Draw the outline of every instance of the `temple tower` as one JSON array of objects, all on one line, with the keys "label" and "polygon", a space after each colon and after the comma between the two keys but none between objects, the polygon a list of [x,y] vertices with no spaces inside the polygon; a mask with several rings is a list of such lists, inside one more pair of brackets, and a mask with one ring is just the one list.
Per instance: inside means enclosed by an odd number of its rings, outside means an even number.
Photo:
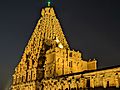
[{"label": "temple tower", "polygon": [[13,79],[12,90],[28,90],[26,89],[30,90],[29,88],[33,88],[31,90],[36,90],[36,84],[39,83],[44,76],[44,63],[46,58],[45,55],[46,51],[52,48],[58,47],[63,48],[69,49],[69,45],[67,43],[66,38],[65,38],[61,27],[58,19],[57,19],[54,11],[53,8],[49,7],[43,8],[41,13],[42,17],[39,20],[29,41],[28,42],[27,46],[26,46],[23,54],[21,60],[15,69],[15,73],[13,75]]},{"label": "temple tower", "polygon": [[[58,76],[72,73],[81,72],[87,70],[92,70],[96,69],[96,60],[90,61],[91,62],[83,61],[81,57],[81,54],[78,50],[77,52],[73,50],[71,51],[64,35],[60,24],[58,18],[57,20],[56,15],[53,8],[49,6],[50,7],[43,8],[41,12],[41,18],[39,19],[37,24],[30,38],[22,56],[21,60],[15,69],[15,71],[13,75],[13,82],[11,86],[12,90],[43,90],[43,85],[41,82],[41,80],[50,78],[54,78]],[[89,69],[87,68],[89,65]],[[48,3],[49,5],[51,4],[49,3]]]}]

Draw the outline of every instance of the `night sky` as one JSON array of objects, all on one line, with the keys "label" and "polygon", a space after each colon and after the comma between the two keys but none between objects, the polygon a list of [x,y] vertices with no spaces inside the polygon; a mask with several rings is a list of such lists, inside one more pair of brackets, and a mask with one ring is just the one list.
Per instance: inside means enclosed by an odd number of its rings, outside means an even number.
[{"label": "night sky", "polygon": [[[87,60],[87,59],[92,58],[90,59],[96,58],[98,62],[98,68],[110,67],[111,66],[120,65],[120,4],[119,0],[67,0],[52,0],[52,6],[54,6],[58,19],[59,19],[63,29],[63,31],[70,45],[71,49],[80,50],[83,54],[83,58]],[[11,82],[11,78],[14,71],[14,69],[20,60],[25,47],[33,31],[40,16],[41,9],[46,6],[46,4],[45,0],[1,0],[0,5],[0,90],[8,90],[8,86],[9,86]]]}]

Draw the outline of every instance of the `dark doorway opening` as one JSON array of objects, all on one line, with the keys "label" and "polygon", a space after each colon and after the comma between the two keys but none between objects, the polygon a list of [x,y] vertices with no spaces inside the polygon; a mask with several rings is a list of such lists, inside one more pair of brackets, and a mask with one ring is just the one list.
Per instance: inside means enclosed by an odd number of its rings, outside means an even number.
[{"label": "dark doorway opening", "polygon": [[87,88],[90,89],[90,79],[88,79],[87,82]]},{"label": "dark doorway opening", "polygon": [[71,88],[71,90],[76,90],[76,88]]},{"label": "dark doorway opening", "polygon": [[67,87],[65,90],[69,90]]},{"label": "dark doorway opening", "polygon": [[109,86],[109,81],[107,81],[107,89]]}]

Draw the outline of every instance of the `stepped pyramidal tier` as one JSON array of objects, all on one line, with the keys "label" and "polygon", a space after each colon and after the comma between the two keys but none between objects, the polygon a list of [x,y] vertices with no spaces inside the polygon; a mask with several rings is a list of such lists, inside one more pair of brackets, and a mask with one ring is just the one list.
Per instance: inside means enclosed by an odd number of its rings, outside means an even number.
[{"label": "stepped pyramidal tier", "polygon": [[43,8],[41,12],[41,16],[30,38],[26,47],[25,48],[24,52],[20,61],[15,69],[13,76],[12,83],[10,89],[11,90],[77,90],[91,88],[100,88],[98,87],[105,88],[113,87],[115,88],[119,88],[120,84],[120,66],[117,66],[100,69],[97,69],[97,61],[94,59],[85,60],[81,57],[82,53],[78,51],[70,50],[70,48],[63,33],[59,20],[57,18],[53,8],[49,6],[50,7]]}]

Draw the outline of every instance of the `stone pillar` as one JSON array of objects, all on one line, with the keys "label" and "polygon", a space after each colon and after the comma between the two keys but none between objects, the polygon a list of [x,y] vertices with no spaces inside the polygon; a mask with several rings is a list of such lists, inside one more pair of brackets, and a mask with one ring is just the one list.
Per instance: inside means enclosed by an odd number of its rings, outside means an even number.
[{"label": "stone pillar", "polygon": [[23,86],[22,85],[18,86],[20,87],[19,90],[23,90]]},{"label": "stone pillar", "polygon": [[36,68],[35,68],[33,69],[32,70],[32,80],[36,80]]},{"label": "stone pillar", "polygon": [[103,88],[106,88],[107,86],[107,82],[104,78],[103,80]]},{"label": "stone pillar", "polygon": [[54,85],[54,90],[58,90],[56,85]]},{"label": "stone pillar", "polygon": [[82,78],[80,80],[80,88],[86,88],[86,79]]},{"label": "stone pillar", "polygon": [[81,82],[77,81],[76,82],[77,88],[75,89],[79,90],[80,86],[79,88],[79,83]]},{"label": "stone pillar", "polygon": [[74,83],[72,79],[71,78],[70,89],[73,88],[74,88]]},{"label": "stone pillar", "polygon": [[35,83],[33,82],[32,86],[32,90],[36,90],[36,88],[37,88]]},{"label": "stone pillar", "polygon": [[80,80],[80,78],[78,82],[77,80],[77,88],[80,89],[80,83],[81,85]]},{"label": "stone pillar", "polygon": [[59,81],[57,84],[58,90],[60,89],[61,90],[62,89],[61,84]]},{"label": "stone pillar", "polygon": [[[46,85],[46,82],[43,82],[43,90],[47,90],[48,86],[48,82]],[[41,84],[41,86],[42,86],[42,85]]]},{"label": "stone pillar", "polygon": [[17,85],[19,82],[19,74],[17,74],[16,77],[17,78],[16,81]]},{"label": "stone pillar", "polygon": [[65,90],[67,87],[69,90],[69,85],[67,81],[67,79],[64,83],[63,90]]},{"label": "stone pillar", "polygon": [[71,85],[70,88],[77,88],[77,85],[76,80],[72,79],[71,81]]},{"label": "stone pillar", "polygon": [[26,82],[27,80],[26,75],[26,71],[24,71],[23,76],[23,82]]},{"label": "stone pillar", "polygon": [[13,78],[13,86],[16,82],[16,75],[14,73]]},{"label": "stone pillar", "polygon": [[80,78],[79,88],[83,88],[83,80]]},{"label": "stone pillar", "polygon": [[27,77],[27,81],[30,81],[31,79],[31,70],[27,70],[27,74],[28,72]]},{"label": "stone pillar", "polygon": [[46,83],[48,85],[44,85],[48,87],[45,87],[48,89],[46,90],[50,90],[50,84],[48,80]]},{"label": "stone pillar", "polygon": [[90,87],[93,88],[94,88],[94,78],[90,78]]},{"label": "stone pillar", "polygon": [[84,79],[84,83],[83,86],[84,84],[83,88],[86,88],[87,86],[87,79]]},{"label": "stone pillar", "polygon": [[119,88],[119,83],[118,79],[115,79],[115,82],[116,88]]}]

